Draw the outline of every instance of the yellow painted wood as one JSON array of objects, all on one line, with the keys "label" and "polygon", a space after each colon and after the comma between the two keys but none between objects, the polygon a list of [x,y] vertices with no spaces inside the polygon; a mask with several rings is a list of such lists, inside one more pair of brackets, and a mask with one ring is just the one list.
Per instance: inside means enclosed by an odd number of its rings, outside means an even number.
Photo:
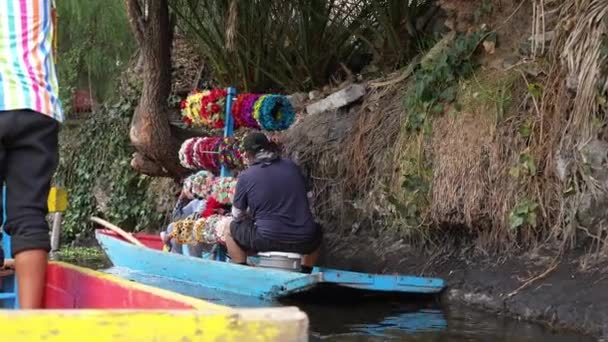
[{"label": "yellow painted wood", "polygon": [[46,311],[0,311],[0,333],[3,341],[27,341],[62,342],[66,341],[117,342],[152,341],[173,342],[195,341],[250,342],[291,342],[307,341],[308,322],[305,313],[287,308],[265,309],[244,310],[240,313],[208,313],[200,311],[175,311],[169,312],[147,311],[100,311],[96,310]]},{"label": "yellow painted wood", "polygon": [[68,200],[67,192],[63,188],[53,187],[50,190],[47,203],[49,212],[64,212],[67,210]]},{"label": "yellow painted wood", "polygon": [[69,264],[60,262],[52,262],[62,266],[111,281],[130,289],[150,292],[157,296],[182,302],[193,307],[193,310],[40,310],[35,311],[15,310],[0,310],[0,341],[19,341],[70,342],[75,341],[106,342],[174,342],[214,341],[231,342],[255,342],[259,341],[278,342],[300,342],[308,341],[308,318],[305,313],[294,307],[255,309],[235,309],[152,287],[128,281],[114,276]]}]

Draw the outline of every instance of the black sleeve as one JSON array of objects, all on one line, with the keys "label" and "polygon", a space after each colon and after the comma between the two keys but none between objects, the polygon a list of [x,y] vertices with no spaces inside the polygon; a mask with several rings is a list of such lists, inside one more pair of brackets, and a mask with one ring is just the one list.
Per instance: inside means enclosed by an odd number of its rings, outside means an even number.
[{"label": "black sleeve", "polygon": [[248,209],[247,186],[247,180],[243,177],[238,177],[233,202],[233,206],[240,210],[245,211]]}]

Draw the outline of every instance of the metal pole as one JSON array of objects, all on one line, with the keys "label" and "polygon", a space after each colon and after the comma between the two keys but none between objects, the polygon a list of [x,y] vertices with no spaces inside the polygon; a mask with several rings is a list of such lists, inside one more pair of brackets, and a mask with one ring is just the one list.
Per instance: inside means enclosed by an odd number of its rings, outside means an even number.
[{"label": "metal pole", "polygon": [[[224,132],[224,137],[228,137],[233,136],[234,132],[234,119],[231,112],[233,99],[236,95],[236,88],[232,87],[228,87],[227,89],[226,110],[226,114]],[[214,258],[219,261],[226,261],[226,253],[222,246],[216,243],[217,252]],[[222,165],[221,170],[220,177],[229,177],[231,173],[229,169]]]},{"label": "metal pole", "polygon": [[60,246],[61,225],[62,223],[62,213],[60,212],[57,212],[53,213],[53,220],[51,236],[51,251],[53,254],[59,250]]},{"label": "metal pole", "polygon": [[[234,119],[231,112],[233,99],[236,95],[236,88],[232,87],[227,88],[226,108],[226,112],[224,132],[224,137],[228,137],[233,136],[234,132]],[[220,176],[223,177],[230,177],[230,170],[225,167],[222,164]]]}]

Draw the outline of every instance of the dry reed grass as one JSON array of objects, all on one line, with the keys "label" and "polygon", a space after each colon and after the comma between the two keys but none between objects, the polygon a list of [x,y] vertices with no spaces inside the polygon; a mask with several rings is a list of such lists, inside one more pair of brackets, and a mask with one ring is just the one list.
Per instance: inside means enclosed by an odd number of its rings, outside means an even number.
[{"label": "dry reed grass", "polygon": [[535,162],[541,160],[528,144],[531,138],[520,135],[520,128],[527,124],[533,127],[533,114],[530,110],[530,97],[527,93],[526,86],[516,69],[506,71],[497,71],[466,82],[466,88],[459,96],[459,100],[465,104],[462,112],[437,119],[433,128],[433,180],[431,213],[433,225],[439,227],[462,227],[453,234],[464,234],[471,237],[479,249],[487,251],[505,250],[517,245],[535,243],[537,236],[535,227],[525,227],[515,230],[510,225],[509,216],[514,207],[524,199],[536,200],[534,188],[536,176],[523,174],[515,177],[510,173],[512,169],[520,166],[520,155],[524,153],[533,154]]},{"label": "dry reed grass", "polygon": [[[386,215],[386,204],[382,203],[383,189],[392,182],[393,177],[397,174],[392,163],[399,148],[397,143],[404,115],[402,95],[405,90],[405,82],[390,82],[395,78],[404,78],[402,73],[396,73],[386,80],[378,80],[384,85],[369,87],[369,91],[360,105],[351,108],[305,117],[282,137],[284,149],[307,170],[314,184],[316,214],[325,224],[332,225],[332,231],[339,232],[348,229],[358,229],[361,221],[370,222],[370,218]],[[378,226],[384,226],[382,221]]]},{"label": "dry reed grass", "polygon": [[[411,84],[403,74],[397,74],[389,81],[370,82],[382,86],[369,88],[369,92],[361,104],[348,109],[303,118],[296,127],[284,134],[285,148],[310,172],[315,185],[317,215],[337,233],[355,233],[364,225],[376,233],[389,230],[402,238],[415,237],[423,243],[437,241],[438,237],[463,236],[483,252],[500,251],[522,247],[534,248],[539,243],[555,244],[561,252],[575,247],[581,228],[575,216],[586,194],[606,195],[606,190],[584,170],[585,161],[580,151],[590,140],[599,136],[606,123],[606,114],[600,102],[608,89],[608,78],[605,73],[608,56],[603,53],[603,36],[608,33],[605,22],[608,11],[608,0],[534,0],[532,58],[515,67],[469,80],[458,98],[465,108],[455,116],[446,115],[433,119],[432,135],[412,134],[402,129],[406,115],[402,98]],[[432,179],[427,208],[422,208],[420,224],[416,227],[405,221],[388,197],[403,201],[407,197],[402,187],[404,174],[418,172],[427,167],[432,167]],[[538,224],[512,228],[509,221],[510,212],[524,199],[538,203]],[[593,233],[590,250],[597,255],[607,255],[606,225],[601,224]],[[512,175],[512,169],[520,165],[522,153],[530,156],[538,171],[534,174]],[[538,75],[525,72],[530,64],[543,71]],[[550,45],[546,45],[545,36],[550,30],[556,34]],[[539,85],[542,90],[540,95],[528,91],[529,87]],[[519,133],[524,126],[529,127],[529,135]]]},{"label": "dry reed grass", "polygon": [[[544,94],[540,104],[540,111],[546,124],[543,139],[540,144],[547,159],[547,170],[556,170],[561,162],[563,170],[559,180],[543,187],[543,196],[546,202],[545,206],[551,210],[550,222],[551,226],[549,237],[560,244],[560,251],[572,249],[589,238],[581,238],[581,231],[592,238],[589,248],[590,255],[607,254],[606,229],[600,220],[598,227],[582,227],[577,216],[583,202],[590,196],[595,199],[608,195],[606,184],[600,184],[586,168],[587,162],[582,152],[587,144],[600,136],[601,127],[606,125],[606,117],[600,103],[608,87],[608,78],[605,73],[608,57],[603,51],[605,47],[604,38],[608,31],[606,23],[608,16],[608,0],[592,0],[540,1],[536,0],[535,4],[537,9],[533,26],[538,27],[545,25],[553,29],[556,35],[547,53],[552,64],[548,71]],[[595,232],[589,234],[589,228]]]},{"label": "dry reed grass", "polygon": [[475,227],[486,215],[489,197],[487,191],[488,186],[489,156],[495,134],[495,124],[490,116],[464,112],[454,116],[444,116],[436,120],[433,128],[432,149],[433,147],[432,219],[439,224],[460,225]]}]

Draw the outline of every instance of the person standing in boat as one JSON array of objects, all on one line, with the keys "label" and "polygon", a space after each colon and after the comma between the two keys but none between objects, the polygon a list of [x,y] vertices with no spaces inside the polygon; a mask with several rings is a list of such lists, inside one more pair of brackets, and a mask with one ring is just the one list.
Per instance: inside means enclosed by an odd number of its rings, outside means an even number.
[{"label": "person standing in boat", "polygon": [[315,221],[310,208],[306,182],[299,168],[293,161],[279,156],[265,135],[257,132],[244,137],[243,147],[249,167],[238,175],[232,210],[234,219],[225,235],[227,250],[233,262],[239,264],[246,264],[247,254],[271,251],[286,252],[303,254],[302,272],[310,273],[317,259],[323,236],[321,228]]},{"label": "person standing in boat", "polygon": [[50,190],[50,183],[58,162],[58,133],[63,114],[58,94],[58,86],[53,57],[54,16],[52,0],[0,0],[0,184],[6,184],[6,203],[1,203],[0,208],[6,209],[7,218],[3,230],[12,237],[12,247],[18,283],[18,299],[22,309],[34,309],[42,307],[47,261],[50,248],[49,228],[46,220],[48,195]]}]

